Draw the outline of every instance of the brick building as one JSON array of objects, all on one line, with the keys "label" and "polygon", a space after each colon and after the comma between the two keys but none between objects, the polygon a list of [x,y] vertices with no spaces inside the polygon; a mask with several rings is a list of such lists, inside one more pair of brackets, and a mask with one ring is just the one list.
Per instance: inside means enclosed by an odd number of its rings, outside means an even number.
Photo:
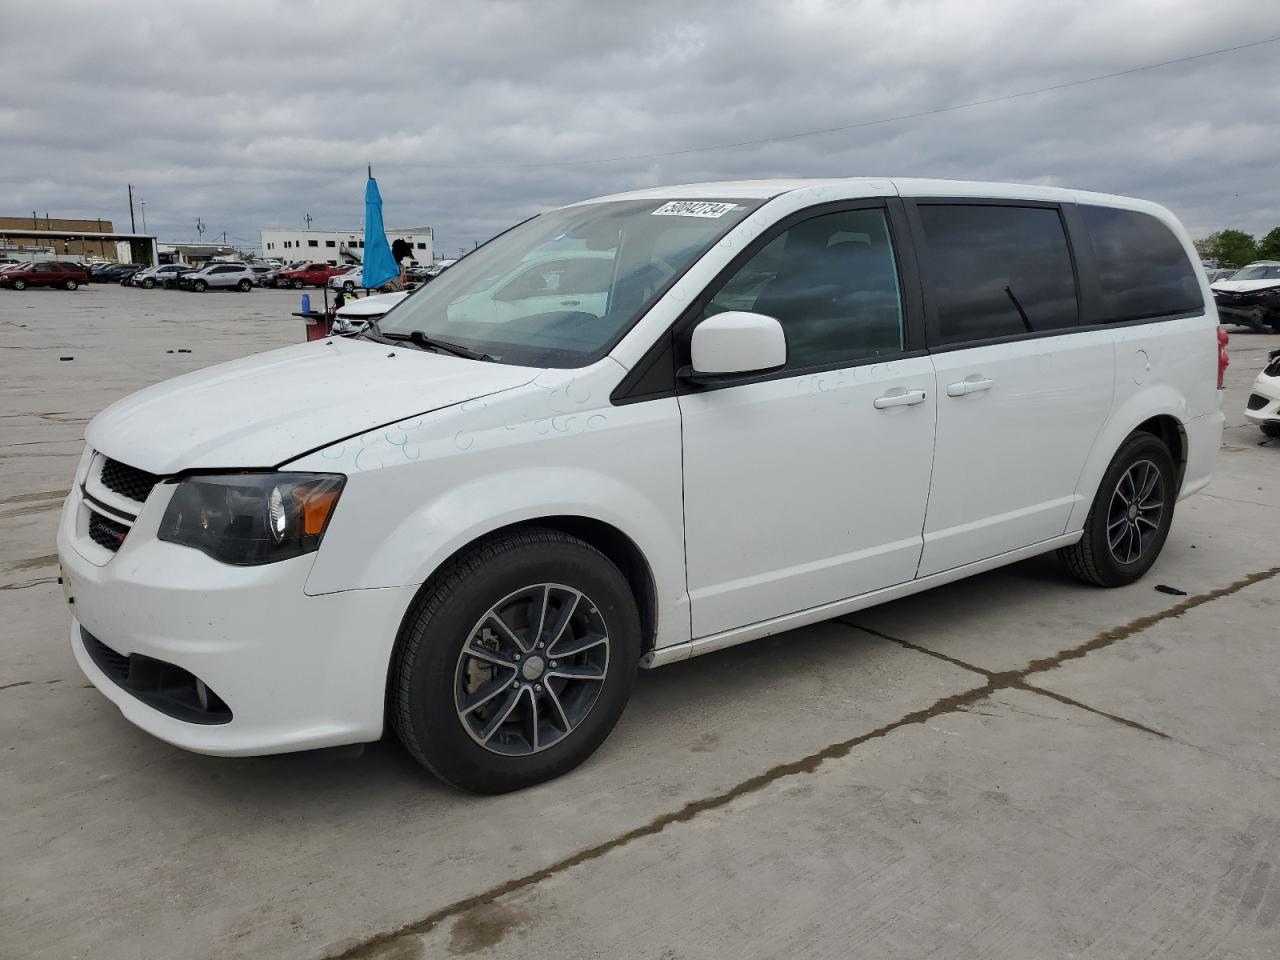
[{"label": "brick building", "polygon": [[116,233],[111,220],[54,218],[34,214],[20,217],[0,217],[0,256],[7,250],[34,256],[39,255],[68,260],[118,260],[151,265],[157,263],[155,238],[146,234]]}]

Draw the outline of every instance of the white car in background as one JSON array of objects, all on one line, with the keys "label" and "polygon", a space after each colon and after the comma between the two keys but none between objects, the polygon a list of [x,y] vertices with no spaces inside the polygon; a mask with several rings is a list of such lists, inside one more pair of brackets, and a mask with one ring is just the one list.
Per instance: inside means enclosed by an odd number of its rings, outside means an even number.
[{"label": "white car in background", "polygon": [[1246,403],[1245,415],[1248,420],[1260,427],[1264,434],[1273,438],[1280,438],[1280,349],[1270,351],[1268,358],[1269,362],[1255,380],[1249,397]]},{"label": "white car in background", "polygon": [[330,289],[337,290],[349,294],[362,287],[362,267],[357,265],[350,268],[344,272],[330,277],[326,284]]},{"label": "white car in background", "polygon": [[1235,272],[1227,279],[1214,281],[1211,285],[1221,322],[1246,325],[1259,332],[1267,332],[1268,328],[1280,334],[1280,261],[1255,261]]},{"label": "white car in background", "polygon": [[379,320],[392,308],[409,296],[409,292],[398,291],[349,300],[336,312],[332,332],[338,335],[349,335],[361,332],[372,321]]},{"label": "white car in background", "polygon": [[259,275],[246,263],[210,262],[200,269],[180,276],[177,282],[179,288],[196,292],[205,292],[212,289],[236,290],[247,293],[259,284]]},{"label": "white car in background", "polygon": [[1165,208],[1140,200],[1041,186],[857,177],[816,181],[747,181],[645,189],[554,209],[508,230],[405,298],[360,336],[323,338],[187,374],[120,400],[94,418],[59,521],[57,547],[69,609],[68,638],[82,672],[131,722],[174,745],[209,754],[241,756],[377,741],[389,725],[414,758],[454,785],[492,794],[561,776],[595,752],[621,716],[640,666],[657,667],[858,610],[1054,550],[1071,574],[1091,584],[1118,588],[1145,575],[1162,551],[1178,502],[1209,483],[1222,437],[1223,335],[1188,234]]}]

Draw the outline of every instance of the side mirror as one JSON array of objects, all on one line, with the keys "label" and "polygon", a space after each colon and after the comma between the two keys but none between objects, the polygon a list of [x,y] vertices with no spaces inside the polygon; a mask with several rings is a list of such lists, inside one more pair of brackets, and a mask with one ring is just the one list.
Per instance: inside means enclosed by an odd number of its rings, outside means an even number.
[{"label": "side mirror", "polygon": [[682,378],[697,383],[709,384],[779,369],[785,366],[787,358],[786,338],[781,324],[771,316],[741,311],[729,311],[705,318],[694,328],[691,343],[691,366],[679,371]]}]

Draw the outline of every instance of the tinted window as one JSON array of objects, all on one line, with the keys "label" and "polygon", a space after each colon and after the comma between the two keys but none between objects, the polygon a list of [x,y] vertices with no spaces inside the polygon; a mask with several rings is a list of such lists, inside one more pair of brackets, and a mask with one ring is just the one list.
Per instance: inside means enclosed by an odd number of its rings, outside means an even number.
[{"label": "tinted window", "polygon": [[1171,231],[1155,217],[1135,211],[1084,205],[1079,207],[1090,237],[1101,285],[1103,321],[1112,322],[1173,314],[1201,311],[1204,305],[1195,271],[1180,243]]},{"label": "tinted window", "polygon": [[1076,326],[1078,315],[1073,268],[1059,211],[1051,208],[949,204],[918,207],[927,243],[929,269],[941,343],[962,342]]},{"label": "tinted window", "polygon": [[896,262],[883,209],[838,212],[800,222],[771,241],[727,280],[708,305],[705,316],[730,310],[752,311],[776,318],[782,325],[787,337],[788,369],[798,369],[899,353],[903,348],[903,313]]}]

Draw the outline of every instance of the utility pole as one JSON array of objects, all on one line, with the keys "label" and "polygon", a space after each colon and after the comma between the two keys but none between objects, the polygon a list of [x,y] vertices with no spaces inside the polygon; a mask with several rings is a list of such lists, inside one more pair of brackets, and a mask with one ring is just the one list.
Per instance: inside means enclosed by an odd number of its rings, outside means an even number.
[{"label": "utility pole", "polygon": [[143,226],[143,233],[145,234],[147,230],[145,215],[145,200],[140,200],[141,213]]},{"label": "utility pole", "polygon": [[196,223],[196,227],[198,235],[198,242],[201,242],[205,226],[202,222],[201,218],[198,217]]},{"label": "utility pole", "polygon": [[309,230],[311,229],[312,217],[308,212],[304,218],[307,225],[307,229]]},{"label": "utility pole", "polygon": [[136,225],[134,217],[133,196],[132,184],[128,184],[128,191],[131,219],[131,232],[136,233]]}]

